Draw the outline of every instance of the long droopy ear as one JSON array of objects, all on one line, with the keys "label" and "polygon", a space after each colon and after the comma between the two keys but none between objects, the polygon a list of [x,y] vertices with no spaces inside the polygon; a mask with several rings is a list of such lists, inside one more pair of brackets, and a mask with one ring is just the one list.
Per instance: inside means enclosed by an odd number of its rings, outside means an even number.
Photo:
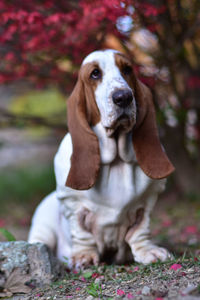
[{"label": "long droopy ear", "polygon": [[174,170],[174,166],[172,164],[169,160],[160,143],[156,124],[156,120],[154,107],[150,90],[143,84],[138,80],[136,80],[135,87],[136,96],[136,100],[138,107],[139,112],[138,113],[139,116],[136,125],[135,129],[133,131],[133,144],[136,155],[137,160],[144,173],[151,178],[155,179],[159,179],[164,178],[171,174]]},{"label": "long droopy ear", "polygon": [[68,119],[68,126],[72,139],[73,149],[73,153],[71,159],[71,167],[66,182],[66,186],[79,190],[84,190],[88,189],[93,186],[97,178],[100,166],[100,160],[99,143],[97,137],[91,129],[88,122],[87,115],[87,101],[85,96],[84,85],[80,77],[68,101],[67,109]]}]

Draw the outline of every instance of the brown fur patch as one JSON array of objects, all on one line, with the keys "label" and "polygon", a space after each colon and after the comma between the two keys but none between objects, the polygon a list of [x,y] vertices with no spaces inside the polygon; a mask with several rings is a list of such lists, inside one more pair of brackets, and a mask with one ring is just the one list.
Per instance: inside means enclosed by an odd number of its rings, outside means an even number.
[{"label": "brown fur patch", "polygon": [[[121,74],[128,84],[132,89],[132,90],[134,94],[135,84],[134,86],[135,76],[133,70],[133,66],[132,63],[129,58],[128,58],[123,54],[119,53],[115,53],[114,55],[115,59],[115,62],[121,73]],[[129,74],[125,75],[123,72],[124,68],[125,68],[128,67],[133,71]]]},{"label": "brown fur patch", "polygon": [[82,228],[83,229],[91,233],[92,233],[94,221],[94,214],[86,208],[84,208],[79,212],[78,219],[79,223]]},{"label": "brown fur patch", "polygon": [[133,234],[138,228],[141,224],[144,218],[144,208],[140,208],[136,211],[134,223],[128,228],[127,233],[125,237],[125,240],[127,243]]},{"label": "brown fur patch", "polygon": [[156,123],[156,117],[151,93],[148,87],[147,87],[138,80],[137,80],[133,71],[128,74],[127,75],[123,74],[123,69],[126,67],[132,68],[132,63],[124,54],[116,53],[115,56],[115,60],[117,65],[120,70],[122,75],[132,89],[134,94],[138,109],[137,114],[137,120],[136,125],[133,131],[133,144],[136,155],[137,160],[144,173],[151,178],[156,179],[161,179],[166,177],[174,171],[174,167],[169,160],[167,156],[163,150],[161,146],[158,134]]},{"label": "brown fur patch", "polygon": [[91,62],[93,63],[88,63],[82,66],[80,72],[80,77],[81,79],[84,83],[84,91],[86,99],[86,103],[87,111],[86,109],[87,119],[90,126],[94,126],[98,123],[100,122],[100,113],[96,103],[95,96],[95,91],[99,83],[100,81],[101,83],[102,78],[95,80],[91,78],[90,79],[90,75],[95,68],[99,68],[98,64],[95,62]]},{"label": "brown fur patch", "polygon": [[161,145],[158,134],[155,111],[150,90],[143,84],[138,80],[136,80],[135,85],[135,95],[138,107],[139,107],[139,116],[137,119],[136,126],[133,131],[133,142],[134,148],[136,155],[137,160],[140,166],[146,175],[153,179],[161,179],[166,177],[174,171],[174,167],[168,158]]},{"label": "brown fur patch", "polygon": [[[85,190],[91,188],[95,183],[99,172],[100,164],[100,155],[98,138],[92,130],[89,124],[88,118],[87,111],[93,111],[88,106],[92,105],[92,99],[87,99],[88,97],[85,92],[84,82],[79,74],[79,78],[75,87],[68,101],[68,107],[67,111],[68,117],[68,124],[70,135],[71,133],[73,148],[73,153],[71,159],[71,167],[67,178],[66,185],[74,189],[81,190]],[[91,114],[91,118],[90,122],[94,121]]]}]

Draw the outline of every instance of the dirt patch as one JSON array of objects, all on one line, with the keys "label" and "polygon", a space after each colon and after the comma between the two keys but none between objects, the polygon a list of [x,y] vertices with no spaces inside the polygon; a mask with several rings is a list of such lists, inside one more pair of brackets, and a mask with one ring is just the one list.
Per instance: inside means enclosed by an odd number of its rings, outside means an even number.
[{"label": "dirt patch", "polygon": [[166,299],[200,299],[200,260],[197,258],[192,258],[188,259],[180,259],[172,262],[162,263],[156,263],[149,266],[145,266],[134,264],[127,266],[112,266],[102,265],[98,267],[93,267],[81,272],[72,271],[70,272],[66,270],[66,275],[61,281],[53,283],[52,285],[42,289],[36,289],[26,295],[19,295],[12,298],[13,300],[20,299],[28,300],[37,299],[45,300],[50,299],[108,299],[145,299],[155,299],[159,300]]}]

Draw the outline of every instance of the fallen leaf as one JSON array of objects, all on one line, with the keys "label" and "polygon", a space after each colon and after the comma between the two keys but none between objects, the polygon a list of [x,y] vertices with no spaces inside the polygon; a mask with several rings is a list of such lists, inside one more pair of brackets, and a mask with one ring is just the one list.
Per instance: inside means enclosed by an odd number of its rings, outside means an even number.
[{"label": "fallen leaf", "polygon": [[5,289],[10,292],[14,294],[15,293],[26,293],[30,292],[31,288],[25,284],[31,280],[31,278],[29,275],[25,274],[21,274],[21,270],[19,268],[15,268],[8,278],[5,284]]}]

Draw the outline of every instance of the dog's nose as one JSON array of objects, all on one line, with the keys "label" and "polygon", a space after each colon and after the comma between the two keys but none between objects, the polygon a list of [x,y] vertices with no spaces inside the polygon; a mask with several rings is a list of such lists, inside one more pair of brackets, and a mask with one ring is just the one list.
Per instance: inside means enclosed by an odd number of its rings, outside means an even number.
[{"label": "dog's nose", "polygon": [[115,104],[122,108],[125,108],[132,102],[133,98],[131,91],[127,89],[123,89],[125,90],[118,90],[113,93],[112,97],[114,104]]}]

